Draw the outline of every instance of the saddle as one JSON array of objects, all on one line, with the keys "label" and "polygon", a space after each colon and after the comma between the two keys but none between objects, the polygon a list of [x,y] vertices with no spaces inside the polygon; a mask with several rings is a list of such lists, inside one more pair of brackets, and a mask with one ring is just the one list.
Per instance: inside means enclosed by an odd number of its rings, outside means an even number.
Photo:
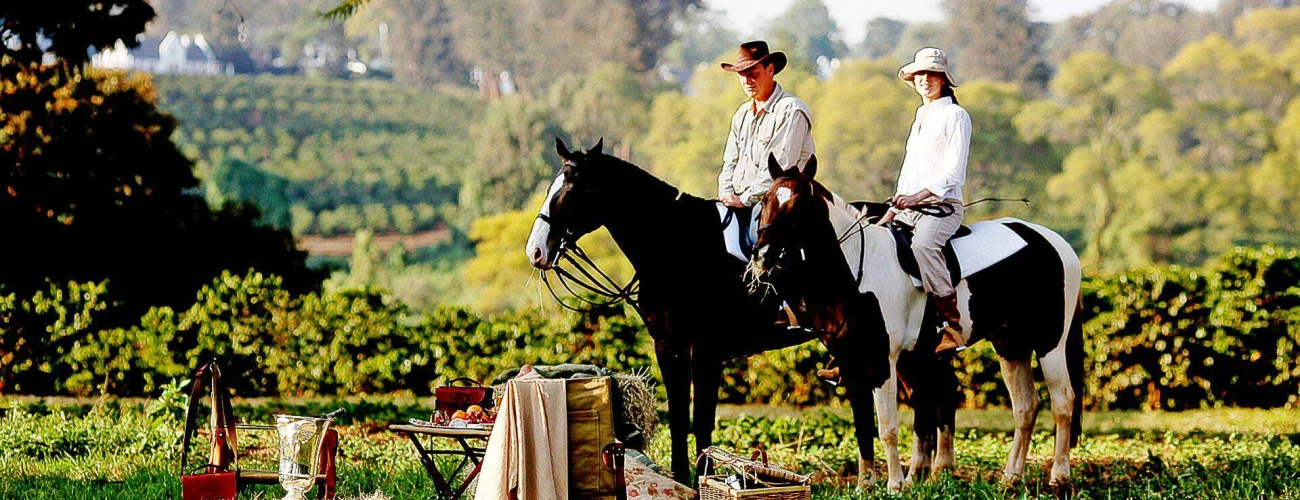
[{"label": "saddle", "polygon": [[[914,234],[913,227],[897,221],[893,221],[887,225],[893,235],[900,264],[903,270],[910,276],[918,280],[921,279],[919,267],[912,249],[912,242]],[[953,246],[953,241],[971,234],[971,229],[963,224],[945,244],[942,251],[950,275],[951,283],[955,286],[963,277],[959,260]]]},{"label": "saddle", "polygon": [[[901,266],[906,273],[915,279],[920,280],[919,266],[911,249],[911,245],[915,228],[894,220],[887,226],[893,235],[896,243],[898,257]],[[971,229],[963,224],[945,244],[943,252],[953,285],[955,286],[963,277],[958,257],[952,246],[952,241],[971,234]],[[888,203],[859,201],[849,203],[850,206],[867,215],[865,222],[871,224],[875,223],[886,214],[890,206]]]}]

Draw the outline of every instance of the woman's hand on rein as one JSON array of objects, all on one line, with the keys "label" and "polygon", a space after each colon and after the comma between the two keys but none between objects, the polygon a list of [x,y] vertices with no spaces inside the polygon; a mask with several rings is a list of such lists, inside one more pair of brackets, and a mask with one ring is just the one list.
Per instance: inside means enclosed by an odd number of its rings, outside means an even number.
[{"label": "woman's hand on rein", "polygon": [[893,206],[900,210],[905,210],[913,207],[919,204],[924,200],[934,196],[928,189],[924,189],[921,191],[911,195],[896,196],[891,199]]}]

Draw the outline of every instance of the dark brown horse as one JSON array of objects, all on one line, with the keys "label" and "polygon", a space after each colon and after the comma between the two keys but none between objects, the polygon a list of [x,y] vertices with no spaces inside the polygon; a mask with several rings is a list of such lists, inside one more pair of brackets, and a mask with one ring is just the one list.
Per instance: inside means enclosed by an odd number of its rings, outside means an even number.
[{"label": "dark brown horse", "polygon": [[[842,331],[862,331],[848,323],[863,323],[866,329],[887,330],[889,349],[881,353],[857,353],[851,359],[873,359],[880,354],[888,355],[888,379],[875,396],[888,463],[891,490],[905,481],[898,455],[897,375],[909,360],[918,367],[910,378],[917,421],[912,474],[928,469],[937,444],[935,473],[954,466],[952,443],[955,386],[950,367],[933,353],[938,337],[926,295],[903,270],[894,234],[885,227],[862,224],[859,214],[814,180],[816,168],[784,171],[772,159],[768,168],[775,182],[764,198],[759,232],[750,274],[760,283],[769,283],[781,298],[800,307],[819,326],[843,322]],[[1036,354],[1049,390],[1057,430],[1051,476],[1052,484],[1069,480],[1069,450],[1078,440],[1082,407],[1083,356],[1079,291],[1081,276],[1078,258],[1063,238],[1048,229],[1012,218],[977,222],[970,227],[987,254],[1000,245],[1007,250],[1003,257],[966,276],[956,286],[963,315],[963,330],[974,341],[989,339],[1001,359],[1003,378],[1008,387],[1017,425],[1004,475],[1007,480],[1019,479],[1023,468],[1039,403],[1031,369],[1031,356]],[[856,362],[843,362],[842,370],[860,370]]]},{"label": "dark brown horse", "polygon": [[[604,226],[634,267],[641,282],[637,307],[655,343],[656,356],[668,397],[673,475],[689,485],[691,456],[687,448],[688,430],[694,430],[697,452],[711,445],[723,360],[799,344],[815,338],[776,324],[777,305],[750,298],[743,280],[744,263],[727,254],[714,201],[688,195],[630,163],[602,153],[601,141],[586,152],[570,151],[558,138],[555,146],[564,163],[550,189],[525,248],[532,265],[545,271],[555,266],[564,251],[585,234]],[[695,393],[693,427],[690,414],[692,381]]]}]

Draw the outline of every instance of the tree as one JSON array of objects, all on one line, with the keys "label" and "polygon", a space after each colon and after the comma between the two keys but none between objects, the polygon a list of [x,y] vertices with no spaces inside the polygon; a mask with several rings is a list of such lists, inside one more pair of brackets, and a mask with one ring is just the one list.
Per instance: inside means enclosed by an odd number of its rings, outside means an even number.
[{"label": "tree", "polygon": [[1157,0],[1121,0],[1112,2],[1093,12],[1066,20],[1053,34],[1051,61],[1060,62],[1078,52],[1097,51],[1116,57],[1121,63],[1141,65],[1155,69],[1160,68],[1186,44],[1206,36],[1213,28],[1210,16],[1193,11],[1180,3]]},{"label": "tree", "polygon": [[811,68],[817,59],[823,56],[830,60],[845,55],[848,51],[839,29],[822,0],[794,0],[785,12],[770,22],[764,29],[772,50],[782,50],[789,54],[792,64]]},{"label": "tree", "polygon": [[649,121],[649,111],[646,90],[631,69],[619,63],[608,63],[585,75],[569,74],[552,84],[549,93],[549,105],[555,112],[564,130],[581,142],[593,141],[604,136],[612,154],[629,159],[632,141],[643,133]]},{"label": "tree", "polygon": [[[626,0],[635,14],[636,30],[633,47],[636,58],[631,65],[635,70],[642,71],[651,70],[657,66],[665,51],[675,40],[674,25],[682,20],[685,14],[692,9],[698,10],[702,8],[702,0]],[[711,54],[704,56],[711,59]]]},{"label": "tree", "polygon": [[1015,117],[1029,104],[1028,95],[1016,84],[976,80],[964,83],[956,91],[963,107],[967,109],[974,124],[967,169],[967,183],[962,192],[968,202],[985,197],[1014,198],[1028,198],[1033,204],[1027,209],[1021,204],[993,203],[972,206],[966,210],[967,217],[989,218],[1001,215],[1014,215],[1022,218],[1031,214],[1039,220],[1040,206],[1046,206],[1043,190],[1049,178],[1060,172],[1060,157],[1047,140],[1041,137],[1030,141],[1023,140],[1014,124]]},{"label": "tree", "polygon": [[543,103],[527,100],[519,96],[509,96],[493,103],[480,123],[474,126],[471,133],[474,146],[474,156],[462,182],[460,206],[474,214],[487,214],[517,209],[554,173],[561,163],[554,151],[554,138],[564,135],[551,110]]},{"label": "tree", "polygon": [[916,93],[896,76],[897,66],[894,62],[855,60],[843,65],[829,80],[820,83],[816,92],[803,96],[812,105],[813,135],[816,142],[819,161],[819,179],[831,189],[848,199],[867,199],[882,200],[894,194],[909,128],[920,100]]},{"label": "tree", "polygon": [[899,21],[882,17],[877,17],[867,22],[864,39],[858,47],[857,53],[865,58],[875,59],[884,57],[895,52],[901,41],[907,25]]},{"label": "tree", "polygon": [[281,177],[263,172],[246,162],[232,158],[225,158],[208,177],[205,184],[207,199],[211,205],[219,206],[228,202],[249,201],[255,203],[262,215],[262,222],[273,227],[288,229],[293,228],[288,191],[288,182]]},{"label": "tree", "polygon": [[[22,263],[0,268],[0,282],[22,295],[45,287],[46,281],[111,281],[116,299],[125,305],[104,321],[110,325],[135,319],[150,305],[176,303],[224,269],[257,267],[286,276],[286,283],[297,291],[317,287],[320,277],[305,267],[305,253],[297,250],[288,231],[259,227],[256,208],[231,203],[214,212],[193,190],[197,185],[192,161],[182,155],[171,139],[176,121],[159,110],[149,77],[81,69],[87,48],[115,42],[109,36],[133,40],[144,24],[138,17],[153,10],[142,4],[117,2],[118,8],[97,3],[94,15],[58,4],[36,4],[5,8],[5,35],[17,40],[19,48],[0,57],[0,80],[6,83],[0,97],[0,183],[0,219],[24,245],[7,245],[2,251],[5,262]],[[52,40],[51,52],[58,57],[52,66],[30,62],[37,34]]]},{"label": "tree", "polygon": [[[130,47],[137,47],[136,35],[144,31],[146,24],[155,16],[155,11],[146,0],[71,0],[62,2],[5,2],[0,9],[0,59],[9,58],[25,64],[38,63],[47,52],[70,68],[77,69],[89,60],[89,51],[110,47],[120,40]],[[48,47],[42,45],[47,39]]]},{"label": "tree", "polygon": [[1085,263],[1094,268],[1146,263],[1149,259],[1142,242],[1125,241],[1119,227],[1132,212],[1126,211],[1125,203],[1138,197],[1152,196],[1142,192],[1149,185],[1132,183],[1138,179],[1124,177],[1125,172],[1141,172],[1144,166],[1127,161],[1137,155],[1139,145],[1138,124],[1148,111],[1166,107],[1168,99],[1152,71],[1123,64],[1111,56],[1093,51],[1074,55],[1062,64],[1049,87],[1054,97],[1029,103],[1013,120],[1022,137],[1029,141],[1045,138],[1066,152],[1061,173],[1051,178],[1046,187],[1060,221],[1083,221],[1066,231],[1081,231]]},{"label": "tree", "polygon": [[507,71],[516,87],[524,94],[537,94],[553,79],[570,72],[582,73],[605,61],[638,60],[636,13],[631,5],[615,0],[576,0],[565,2],[537,2],[522,0],[447,0],[452,13],[456,52],[465,61],[481,72],[481,91],[495,97],[499,75]]},{"label": "tree", "polygon": [[1237,48],[1221,35],[1213,34],[1203,40],[1189,44],[1165,65],[1162,72],[1175,98],[1202,103],[1216,102],[1231,106],[1240,106],[1260,111],[1270,116],[1279,116],[1291,96],[1297,93],[1298,87],[1290,81],[1288,68],[1280,64],[1275,54],[1258,45]]},{"label": "tree", "polygon": [[957,75],[964,79],[987,79],[1042,87],[1049,75],[1039,49],[1046,31],[1029,20],[1028,0],[944,0],[942,5],[947,19],[947,33],[953,66]]},{"label": "tree", "polygon": [[1300,244],[1300,204],[1295,193],[1300,193],[1300,176],[1296,176],[1296,165],[1300,165],[1300,96],[1290,103],[1284,116],[1278,123],[1273,135],[1276,149],[1265,156],[1261,164],[1251,170],[1249,175],[1253,226],[1259,231],[1251,235],[1253,240],[1293,246]]},{"label": "tree", "polygon": [[1258,44],[1271,51],[1294,51],[1297,44],[1297,33],[1300,33],[1300,8],[1260,8],[1252,11],[1235,19],[1233,32],[1238,39],[1249,44]]},{"label": "tree", "polygon": [[946,27],[943,23],[921,22],[907,24],[899,42],[892,55],[895,60],[909,62],[913,60],[915,52],[924,47],[942,47],[946,45]]},{"label": "tree", "polygon": [[722,12],[701,7],[688,7],[674,31],[671,43],[663,50],[660,64],[670,67],[681,81],[688,80],[693,72],[699,67],[707,66],[721,56],[733,54],[741,40],[739,35],[728,27],[726,18]]},{"label": "tree", "polygon": [[350,24],[358,24],[369,29],[383,22],[392,28],[387,39],[392,48],[393,77],[401,82],[425,86],[440,82],[468,83],[469,70],[455,53],[452,31],[452,11],[446,0],[378,0],[361,18],[350,20]]}]

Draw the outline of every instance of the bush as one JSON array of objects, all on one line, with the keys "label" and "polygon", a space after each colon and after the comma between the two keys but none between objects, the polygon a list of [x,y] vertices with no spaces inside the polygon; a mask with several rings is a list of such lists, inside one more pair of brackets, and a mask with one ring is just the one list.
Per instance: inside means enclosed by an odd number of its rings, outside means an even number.
[{"label": "bush", "polygon": [[[431,394],[433,387],[462,375],[485,381],[506,370],[526,364],[591,363],[622,372],[645,371],[657,377],[652,341],[630,307],[582,314],[524,310],[484,316],[463,308],[441,307],[417,317],[385,290],[369,287],[293,296],[277,277],[251,272],[242,276],[225,273],[199,292],[197,301],[184,312],[155,307],[132,329],[93,330],[90,316],[104,309],[104,285],[67,284],[19,301],[11,294],[0,299],[0,390],[7,392],[142,395],[214,357],[231,373],[230,383],[239,395],[334,395],[384,393]],[[1300,403],[1300,369],[1295,362],[1300,341],[1300,252],[1268,248],[1231,250],[1202,269],[1170,267],[1140,269],[1088,278],[1083,287],[1088,406],[1103,409],[1182,409],[1225,406],[1293,407]],[[722,402],[735,403],[821,404],[836,401],[842,393],[813,376],[829,357],[821,346],[811,343],[731,362],[723,372]],[[992,346],[981,342],[955,362],[967,406],[980,407],[1007,403]]]}]

